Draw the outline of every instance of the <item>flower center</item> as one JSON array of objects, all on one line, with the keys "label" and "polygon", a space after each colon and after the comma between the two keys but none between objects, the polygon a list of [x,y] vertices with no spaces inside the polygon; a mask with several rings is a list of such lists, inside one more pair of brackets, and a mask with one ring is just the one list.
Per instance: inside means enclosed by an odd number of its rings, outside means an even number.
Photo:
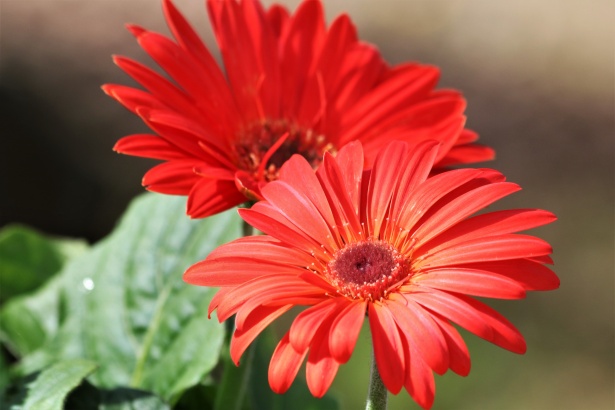
[{"label": "flower center", "polygon": [[321,162],[325,151],[334,152],[334,147],[326,141],[325,137],[309,129],[304,129],[285,120],[264,120],[264,121],[252,124],[240,131],[235,148],[238,168],[250,173],[258,180],[271,181],[278,178],[280,168],[292,155],[297,154],[302,156],[316,169]]},{"label": "flower center", "polygon": [[409,263],[393,246],[386,242],[377,240],[370,240],[351,244],[336,252],[332,260],[328,263],[325,275],[332,285],[338,288],[339,293],[353,299],[362,299],[379,300],[387,295],[390,288],[398,285],[406,279],[409,273]]}]

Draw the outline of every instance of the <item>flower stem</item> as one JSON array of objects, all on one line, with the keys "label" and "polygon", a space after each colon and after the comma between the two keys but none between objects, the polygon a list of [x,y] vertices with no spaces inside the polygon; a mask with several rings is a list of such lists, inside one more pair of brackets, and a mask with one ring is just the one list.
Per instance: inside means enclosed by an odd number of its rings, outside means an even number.
[{"label": "flower stem", "polygon": [[377,367],[375,355],[373,352],[372,356],[370,380],[368,395],[366,406],[366,410],[386,410],[387,406],[388,392],[382,381]]},{"label": "flower stem", "polygon": [[229,356],[224,357],[224,373],[214,405],[214,410],[240,410],[244,408],[244,402],[246,398],[254,360],[255,350],[254,346],[250,346],[245,353],[240,366],[236,367]]},{"label": "flower stem", "polygon": [[[223,374],[215,401],[214,406],[214,410],[240,410],[244,408],[244,404],[252,371],[256,347],[250,346],[245,353],[241,361],[241,364],[238,368],[227,354],[223,359]],[[228,347],[234,331],[234,318],[226,321],[225,326],[227,334],[226,345]],[[255,235],[259,232],[244,221],[242,227],[243,237]]]},{"label": "flower stem", "polygon": [[242,231],[244,237],[249,236],[257,235],[258,233],[258,231],[253,227],[246,222],[244,221],[243,220]]}]

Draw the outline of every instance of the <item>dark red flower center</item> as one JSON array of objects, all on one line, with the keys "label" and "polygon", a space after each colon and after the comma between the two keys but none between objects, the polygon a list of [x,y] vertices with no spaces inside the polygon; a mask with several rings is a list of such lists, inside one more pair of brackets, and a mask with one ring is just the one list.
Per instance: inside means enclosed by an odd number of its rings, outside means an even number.
[{"label": "dark red flower center", "polygon": [[253,175],[257,180],[272,181],[278,178],[280,168],[292,155],[297,154],[302,156],[316,169],[322,160],[324,153],[334,151],[332,144],[328,143],[324,136],[309,129],[302,128],[285,120],[266,120],[261,122],[249,125],[240,131],[235,146],[236,161],[239,169],[243,170]]},{"label": "dark red flower center", "polygon": [[325,275],[329,280],[331,284],[338,288],[341,294],[354,299],[363,299],[378,300],[386,296],[390,289],[405,281],[409,272],[409,265],[406,259],[389,243],[377,240],[370,240],[351,244],[336,252],[332,260],[328,263]]}]

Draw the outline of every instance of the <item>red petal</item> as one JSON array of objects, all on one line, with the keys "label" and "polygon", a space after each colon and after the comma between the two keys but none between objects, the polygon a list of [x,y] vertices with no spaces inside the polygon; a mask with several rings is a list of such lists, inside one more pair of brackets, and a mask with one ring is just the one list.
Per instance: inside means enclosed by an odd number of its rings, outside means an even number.
[{"label": "red petal", "polygon": [[438,95],[409,106],[401,107],[370,127],[364,134],[359,135],[357,139],[365,143],[372,142],[378,140],[383,141],[382,135],[399,135],[398,139],[409,141],[415,144],[427,140],[435,140],[443,144],[443,150],[437,159],[441,159],[454,145],[463,127],[465,120],[463,113],[465,102],[460,95],[444,95],[440,93]]},{"label": "red petal", "polygon": [[457,294],[453,295],[445,292],[432,290],[428,293],[418,293],[412,294],[411,298],[421,305],[438,313],[478,336],[501,347],[516,353],[525,353],[525,343],[520,333],[502,316],[484,304],[464,295]]},{"label": "red petal", "polygon": [[[242,3],[246,27],[248,30],[247,36],[252,39],[259,67],[262,67],[257,84],[259,93],[258,98],[261,105],[260,110],[263,115],[280,117],[280,109],[283,99],[280,88],[280,76],[279,51],[278,37],[270,25],[264,9],[260,2],[254,1],[245,1]],[[236,43],[236,38],[234,37],[232,42]]]},{"label": "red petal", "polygon": [[282,30],[288,23],[289,18],[289,14],[287,10],[282,6],[277,4],[273,4],[267,12],[267,18],[270,25],[275,35],[279,38],[281,34]]},{"label": "red petal", "polygon": [[333,381],[339,367],[339,363],[330,355],[328,338],[333,318],[332,316],[320,326],[311,345],[306,367],[306,380],[310,391],[315,397],[320,398],[324,396]]},{"label": "red petal", "polygon": [[223,59],[228,79],[239,111],[245,120],[249,121],[278,113],[264,111],[261,98],[260,91],[269,87],[275,87],[275,72],[266,61],[275,61],[277,56],[277,46],[271,30],[267,29],[261,7],[258,7],[258,12],[247,2],[238,3],[234,2],[207,1],[210,17]]},{"label": "red petal", "polygon": [[278,307],[260,307],[254,310],[244,323],[242,330],[237,329],[232,336],[230,346],[230,354],[233,361],[236,365],[239,365],[239,360],[242,355],[255,338],[272,322],[290,309],[292,305]]},{"label": "red petal", "polygon": [[171,108],[175,111],[198,118],[200,113],[193,99],[187,95],[168,80],[149,68],[137,62],[127,58],[119,56],[114,56],[114,63],[154,95],[158,101],[165,103],[167,107]]},{"label": "red petal", "polygon": [[302,192],[314,205],[318,210],[322,217],[331,228],[335,224],[329,204],[322,188],[312,168],[307,161],[301,156],[296,154],[284,163],[280,170],[279,180],[287,183],[297,190]]},{"label": "red petal", "polygon": [[476,178],[484,172],[478,169],[460,169],[436,175],[428,179],[413,191],[409,192],[406,198],[402,201],[403,205],[400,209],[398,219],[399,225],[405,229],[410,230],[435,203],[449,192]]},{"label": "red petal", "polygon": [[[287,274],[294,271],[298,274],[303,272],[304,269],[291,266],[285,266],[271,261],[257,260],[243,256],[208,259],[197,263],[188,268],[184,274],[184,281],[193,285],[214,287],[223,286],[238,286],[248,281],[265,275],[280,274]],[[223,245],[219,250],[227,245]]]},{"label": "red petal", "polygon": [[464,265],[467,268],[477,269],[490,272],[508,277],[520,284],[527,290],[534,291],[544,291],[558,289],[560,281],[554,272],[547,267],[532,260],[518,259],[519,260],[501,261],[496,261]]},{"label": "red petal", "polygon": [[385,221],[386,213],[389,208],[389,204],[398,184],[399,170],[404,168],[400,165],[406,162],[407,158],[407,144],[395,141],[387,145],[378,155],[374,163],[370,177],[367,196],[371,201],[366,204],[367,210],[367,223],[370,234],[377,238],[380,237],[380,229]]},{"label": "red petal", "polygon": [[424,409],[430,409],[433,404],[435,396],[435,383],[432,371],[423,359],[423,357],[410,340],[407,347],[405,346],[405,356],[407,371],[404,384],[405,388],[415,401]]},{"label": "red petal", "polygon": [[[328,116],[329,120],[323,130],[326,135],[336,136],[340,135],[338,128],[343,118],[354,106],[359,99],[371,91],[372,91],[383,70],[387,69],[378,50],[374,47],[368,44],[360,43],[355,43],[351,49],[345,54],[343,60],[337,69],[338,71],[335,83],[335,88],[329,95],[330,101],[333,103],[328,105],[330,112]],[[332,138],[331,141],[336,146],[339,142],[338,138]]]},{"label": "red petal", "polygon": [[[471,173],[464,174],[460,172],[466,170],[456,170],[443,173],[430,178],[420,187],[416,191],[413,198],[409,201],[414,210],[411,221],[414,229],[419,229],[421,225],[429,222],[434,215],[437,215],[438,211],[465,194],[484,186],[492,185],[496,183],[501,182],[505,179],[502,174],[494,170],[486,169],[477,169],[473,170],[467,170],[476,172],[471,178],[465,179],[462,177],[471,175]],[[416,236],[417,241],[422,238]],[[418,201],[418,205],[413,203]]]},{"label": "red petal", "polygon": [[209,179],[223,180],[230,181],[234,181],[234,172],[226,168],[211,166],[207,164],[202,164],[198,166],[195,166],[193,171],[198,175],[204,178]]},{"label": "red petal", "polygon": [[506,210],[493,212],[476,216],[460,222],[451,228],[442,233],[422,247],[421,249],[416,249],[414,255],[417,257],[426,252],[434,253],[441,249],[475,238],[506,234],[522,231],[553,222],[556,218],[553,214],[547,211],[535,209],[517,209],[515,210]]},{"label": "red petal", "polygon": [[307,353],[307,348],[301,352],[297,352],[289,342],[289,333],[287,332],[276,348],[271,359],[268,374],[268,379],[272,390],[278,394],[282,394],[286,392],[294,380],[304,360]]},{"label": "red petal", "polygon": [[209,77],[210,71],[204,70],[194,58],[179,46],[160,34],[151,32],[145,32],[138,37],[139,44],[192,98],[199,109],[201,123],[210,125],[213,129],[221,132],[230,129],[237,120],[232,106],[227,106],[228,102],[224,97],[225,93],[220,93],[220,83],[216,83],[215,79]]},{"label": "red petal", "polygon": [[277,211],[283,215],[298,229],[323,246],[332,254],[336,248],[332,232],[316,207],[307,197],[303,195],[302,190],[299,191],[283,181],[273,181],[265,186],[260,192],[263,196]]},{"label": "red petal", "polygon": [[493,330],[493,337],[487,340],[497,345],[514,353],[523,354],[526,352],[526,344],[522,335],[506,318],[493,309],[481,302],[469,297],[459,294],[459,298],[465,301],[477,311],[481,316],[482,320],[490,326]]},{"label": "red petal", "polygon": [[221,153],[225,153],[228,156],[231,151],[229,141],[211,133],[207,129],[203,127],[203,123],[195,121],[183,115],[166,110],[152,110],[141,108],[137,112],[146,123],[163,137],[167,138],[172,143],[197,156],[203,152],[199,144],[206,144]]},{"label": "red petal", "polygon": [[425,98],[426,94],[436,85],[439,75],[439,70],[434,67],[409,64],[394,68],[387,80],[383,82],[371,92],[365,95],[344,118],[345,127],[341,130],[344,139],[339,141],[341,145],[353,140],[359,139],[362,135],[371,134],[371,128],[375,125],[381,124],[392,113],[396,113],[402,107],[406,107]]},{"label": "red petal", "polygon": [[462,376],[468,376],[471,366],[470,355],[466,345],[458,331],[445,319],[440,318],[440,315],[435,314],[431,317],[440,325],[441,332],[445,339],[447,344],[447,348],[449,355],[449,364],[452,371]]},{"label": "red petal", "polygon": [[292,296],[315,295],[323,294],[321,290],[303,281],[296,275],[292,274],[284,274],[266,275],[260,276],[234,288],[218,306],[218,316],[220,320],[224,320],[237,312],[244,304],[249,303],[263,304],[269,300],[275,300],[280,294]]},{"label": "red petal", "polygon": [[[309,267],[313,263],[314,258],[269,236],[256,235],[236,239],[215,249],[207,256],[207,260],[211,261],[219,259],[227,259],[228,263],[235,259],[241,259],[263,264],[271,264],[284,266],[288,265],[305,268]],[[249,249],[249,254],[246,253],[246,249]]]},{"label": "red petal", "polygon": [[388,307],[373,303],[369,303],[369,320],[372,337],[375,358],[382,381],[389,391],[395,394],[399,393],[404,384],[405,372],[404,351],[401,338],[396,324]]},{"label": "red petal", "polygon": [[120,85],[111,84],[107,84],[102,86],[103,91],[108,95],[115,99],[129,110],[136,114],[136,108],[143,106],[155,109],[163,109],[168,107],[151,94],[141,90]]},{"label": "red petal", "polygon": [[150,169],[143,177],[142,183],[148,190],[161,193],[175,195],[187,195],[193,187],[201,178],[193,172],[193,168],[198,162],[194,160],[177,160],[160,164]]},{"label": "red petal", "polygon": [[211,79],[211,85],[216,87],[217,96],[223,95],[225,100],[230,104],[232,100],[224,77],[215,60],[196,33],[170,0],[164,0],[163,7],[167,22],[171,31],[181,47],[200,63],[202,69],[207,73],[204,77]]},{"label": "red petal", "polygon": [[473,131],[468,129],[464,129],[460,134],[459,137],[456,142],[456,147],[464,144],[468,144],[477,141],[479,137],[477,133]]},{"label": "red petal", "polygon": [[241,170],[235,172],[235,184],[238,190],[248,199],[252,201],[260,201],[264,199],[260,193],[261,188],[264,184],[264,181],[260,181],[255,178],[252,174]]},{"label": "red petal", "polygon": [[422,286],[476,296],[504,299],[520,299],[525,297],[525,292],[523,287],[514,280],[507,277],[489,272],[458,267],[453,267],[449,268],[442,268],[429,271],[412,279],[413,283]]},{"label": "red petal", "polygon": [[[329,29],[315,66],[311,66],[311,71],[301,97],[301,105],[298,111],[298,121],[314,125],[324,118],[326,118],[329,100],[334,101],[333,91],[341,79],[337,76],[343,68],[343,62],[348,52],[357,40],[356,29],[347,15],[341,15],[334,20]],[[326,101],[324,105],[322,99]]]},{"label": "red petal", "polygon": [[454,322],[471,332],[487,340],[493,339],[493,331],[491,327],[483,321],[481,315],[471,306],[464,300],[462,300],[458,297],[442,291],[431,290],[424,292],[413,292],[405,297],[412,300],[431,311],[433,311]]},{"label": "red petal", "polygon": [[331,331],[329,337],[329,347],[332,357],[339,363],[346,363],[350,358],[352,354],[366,315],[366,301],[361,301],[348,304],[336,317],[331,326]]},{"label": "red petal", "polygon": [[321,324],[331,316],[342,310],[343,306],[338,299],[330,299],[301,312],[294,320],[289,331],[290,341],[295,349],[300,352],[304,351],[308,348],[312,341]]},{"label": "red petal", "polygon": [[495,158],[495,152],[492,148],[477,144],[467,144],[469,145],[454,146],[446,153],[445,157],[440,160],[437,165],[440,167],[444,167],[449,165],[482,162],[492,160]]},{"label": "red petal", "polygon": [[438,151],[438,146],[433,140],[411,148],[408,144],[399,142],[389,144],[387,148],[379,153],[372,169],[367,196],[372,199],[367,205],[367,223],[370,228],[370,233],[376,237],[380,236],[380,226],[390,223],[392,227],[398,226],[396,222],[397,216],[406,201],[409,194],[421,183],[425,180],[432,166]]},{"label": "red petal", "polygon": [[408,155],[404,166],[397,171],[400,172],[398,187],[394,193],[389,214],[391,219],[396,221],[400,212],[405,207],[405,203],[409,200],[410,196],[428,177],[432,169],[439,147],[431,141],[427,141],[410,148],[412,154]]},{"label": "red petal", "polygon": [[285,75],[281,77],[282,84],[281,93],[285,96],[294,96],[281,107],[281,113],[283,117],[297,119],[297,114],[302,101],[301,96],[306,85],[306,80],[309,71],[313,69],[317,54],[321,49],[325,34],[324,16],[323,7],[320,1],[303,1],[298,7],[295,13],[284,27],[280,36],[280,47],[282,51],[280,61],[280,69]]},{"label": "red petal", "polygon": [[144,134],[137,134],[124,137],[119,140],[115,145],[113,149],[119,153],[141,157],[172,161],[186,158],[186,153],[182,151],[159,136]]},{"label": "red petal", "polygon": [[422,265],[424,268],[428,267],[433,268],[443,266],[457,265],[467,263],[528,258],[550,254],[552,250],[551,246],[543,240],[529,235],[511,234],[507,234],[473,239],[445,249],[433,254],[428,254],[424,255]]},{"label": "red petal", "polygon": [[265,233],[305,252],[325,259],[327,256],[319,245],[309,238],[302,232],[293,228],[291,223],[283,222],[280,215],[270,209],[264,201],[256,204],[250,209],[243,208],[238,210],[239,214],[248,224]]},{"label": "red petal", "polygon": [[224,181],[205,178],[201,178],[194,186],[190,192],[187,205],[187,213],[193,218],[201,218],[213,215],[236,206],[245,201],[245,197],[237,190],[234,181]]},{"label": "red petal", "polygon": [[507,182],[502,182],[483,186],[468,192],[460,196],[443,206],[428,219],[414,232],[413,236],[418,239],[417,247],[440,234],[453,225],[496,201],[521,189],[518,185]]},{"label": "red petal", "polygon": [[335,157],[336,162],[339,167],[342,176],[344,180],[345,191],[348,192],[350,200],[355,210],[355,214],[359,214],[361,207],[362,176],[364,167],[364,154],[361,144],[355,141],[345,145],[337,154]]},{"label": "red petal", "polygon": [[429,366],[432,369],[439,374],[444,374],[449,367],[447,347],[439,327],[425,310],[412,300],[406,300],[400,295],[392,295],[386,304],[392,314],[395,321],[399,327],[403,336],[408,340],[410,344],[416,346],[418,352],[422,358]]},{"label": "red petal", "polygon": [[352,202],[351,195],[345,188],[345,181],[340,169],[335,160],[329,153],[325,153],[323,163],[317,173],[320,182],[323,187],[329,203],[331,205],[334,217],[339,233],[346,243],[352,242],[362,237],[363,233],[358,214],[355,210]]}]

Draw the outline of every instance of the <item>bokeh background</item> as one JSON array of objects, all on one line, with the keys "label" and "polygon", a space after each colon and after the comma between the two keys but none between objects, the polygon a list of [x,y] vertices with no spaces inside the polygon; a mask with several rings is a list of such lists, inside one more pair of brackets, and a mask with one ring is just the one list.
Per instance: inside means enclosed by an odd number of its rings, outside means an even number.
[{"label": "bokeh background", "polygon": [[[614,409],[614,84],[613,51],[615,3],[609,0],[549,0],[504,2],[484,0],[333,0],[324,2],[329,20],[343,12],[349,13],[358,27],[361,38],[378,46],[389,63],[416,60],[442,67],[441,85],[462,90],[468,101],[468,126],[480,133],[482,142],[497,149],[497,161],[489,163],[525,189],[500,204],[505,207],[539,207],[555,212],[560,220],[535,232],[553,244],[555,265],[562,282],[560,291],[529,295],[526,301],[494,303],[527,336],[528,354],[519,357],[466,334],[474,365],[469,377],[438,376],[435,409]],[[142,192],[140,177],[154,162],[115,154],[110,148],[120,136],[147,130],[138,119],[102,93],[99,87],[104,83],[134,84],[111,62],[111,54],[123,54],[153,65],[122,25],[130,21],[167,34],[159,0],[0,0],[0,226],[19,221],[48,233],[97,240],[108,234],[132,197]],[[332,388],[345,409],[362,408],[366,393],[370,353],[369,334],[365,328],[359,345],[349,364],[342,367]],[[202,0],[175,0],[210,47],[216,50]],[[391,399],[390,409],[418,408],[404,392]],[[293,10],[299,1],[282,1]]]}]

